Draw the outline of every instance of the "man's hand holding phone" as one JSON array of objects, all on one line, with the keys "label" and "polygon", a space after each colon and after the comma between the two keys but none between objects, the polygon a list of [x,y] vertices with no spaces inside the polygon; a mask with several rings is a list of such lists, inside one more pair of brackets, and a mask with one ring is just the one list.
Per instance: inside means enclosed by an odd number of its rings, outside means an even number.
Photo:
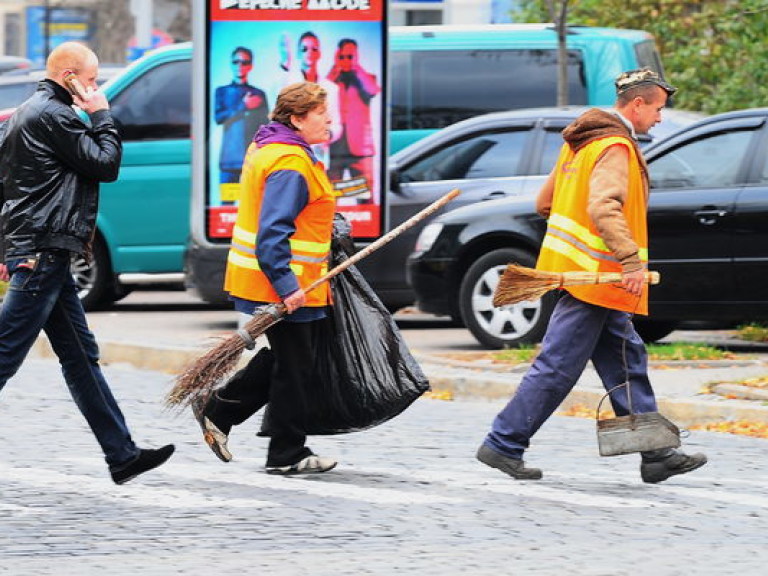
[{"label": "man's hand holding phone", "polygon": [[100,110],[104,110],[109,109],[109,105],[105,95],[101,92],[90,87],[85,87],[71,70],[64,71],[63,82],[73,97],[74,103],[85,112],[90,115]]}]

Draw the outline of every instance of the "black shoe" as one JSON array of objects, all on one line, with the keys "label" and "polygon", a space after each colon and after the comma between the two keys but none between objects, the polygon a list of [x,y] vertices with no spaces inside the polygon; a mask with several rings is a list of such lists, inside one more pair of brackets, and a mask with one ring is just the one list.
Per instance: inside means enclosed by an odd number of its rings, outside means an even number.
[{"label": "black shoe", "polygon": [[690,472],[699,468],[707,463],[707,458],[704,454],[698,453],[692,455],[688,455],[679,450],[674,450],[669,454],[660,459],[652,459],[644,456],[640,467],[641,477],[644,482],[649,483],[659,483],[673,476]]},{"label": "black shoe", "polygon": [[228,439],[228,435],[220,429],[204,414],[205,410],[205,405],[199,400],[192,403],[191,407],[194,415],[200,426],[203,433],[204,440],[218,458],[224,462],[230,462],[233,457],[227,446]]},{"label": "black shoe", "polygon": [[541,479],[543,475],[541,469],[535,468],[526,468],[523,459],[516,459],[504,456],[484,444],[478,449],[476,456],[477,459],[488,466],[499,470],[518,480],[536,480]]},{"label": "black shoe", "polygon": [[176,447],[172,444],[170,444],[157,449],[140,449],[139,455],[128,463],[110,470],[113,481],[117,484],[124,484],[139,475],[155,468],[167,461],[174,452]]}]

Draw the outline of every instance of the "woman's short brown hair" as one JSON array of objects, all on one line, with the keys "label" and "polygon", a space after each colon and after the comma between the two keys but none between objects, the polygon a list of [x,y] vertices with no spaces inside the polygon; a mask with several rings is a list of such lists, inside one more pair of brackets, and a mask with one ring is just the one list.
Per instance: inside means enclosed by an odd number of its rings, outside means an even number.
[{"label": "woman's short brown hair", "polygon": [[281,90],[278,96],[276,104],[270,116],[272,120],[280,123],[295,129],[291,122],[291,116],[303,116],[318,107],[326,103],[327,94],[324,88],[317,84],[312,82],[299,82],[287,86]]}]

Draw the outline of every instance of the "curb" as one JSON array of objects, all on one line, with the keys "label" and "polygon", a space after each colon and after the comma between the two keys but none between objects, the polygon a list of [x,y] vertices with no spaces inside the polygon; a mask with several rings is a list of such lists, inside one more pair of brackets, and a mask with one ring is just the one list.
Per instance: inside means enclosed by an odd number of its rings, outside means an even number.
[{"label": "curb", "polygon": [[[768,424],[768,408],[761,402],[755,402],[748,399],[734,399],[702,394],[700,398],[670,398],[657,395],[658,410],[681,427],[727,421],[746,420]],[[434,391],[449,391],[455,398],[498,400],[508,401],[517,390],[519,378],[505,378],[501,375],[480,372],[449,375],[440,374],[442,368],[425,363],[421,365],[429,379]],[[568,395],[559,407],[558,411],[568,410],[578,406],[597,407],[605,393],[601,390],[577,386]]]},{"label": "curb", "polygon": [[[490,368],[486,363],[448,362],[443,357],[414,352],[414,357],[423,369],[434,391],[447,391],[455,398],[496,401],[509,400],[516,391],[519,375],[528,369],[528,364]],[[726,421],[747,420],[768,424],[768,406],[763,405],[768,398],[768,392],[762,390],[764,397],[752,396],[745,391],[745,386],[721,384],[716,386],[718,394],[702,394],[700,398],[671,398],[656,395],[659,410],[682,427]],[[102,365],[128,364],[135,368],[170,374],[179,373],[193,360],[199,357],[204,349],[184,347],[154,347],[125,342],[103,341],[99,343]],[[603,390],[578,386],[573,389],[560,406],[559,410],[566,410],[578,406],[597,407],[604,394]],[[30,350],[30,357],[51,359],[56,357],[45,337],[41,335]],[[675,367],[705,367],[701,362],[691,363],[682,362]],[[719,366],[734,366],[734,361],[720,361]],[[742,365],[761,364],[750,361]],[[241,362],[248,361],[246,355]]]}]

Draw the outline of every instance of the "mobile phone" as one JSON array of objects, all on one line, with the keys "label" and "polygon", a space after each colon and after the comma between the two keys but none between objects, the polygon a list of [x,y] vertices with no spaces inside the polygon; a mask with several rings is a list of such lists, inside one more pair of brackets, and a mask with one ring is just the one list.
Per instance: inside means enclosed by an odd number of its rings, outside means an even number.
[{"label": "mobile phone", "polygon": [[87,100],[87,93],[83,85],[77,78],[74,72],[70,70],[66,70],[64,73],[63,80],[70,93],[78,97],[82,100]]}]

